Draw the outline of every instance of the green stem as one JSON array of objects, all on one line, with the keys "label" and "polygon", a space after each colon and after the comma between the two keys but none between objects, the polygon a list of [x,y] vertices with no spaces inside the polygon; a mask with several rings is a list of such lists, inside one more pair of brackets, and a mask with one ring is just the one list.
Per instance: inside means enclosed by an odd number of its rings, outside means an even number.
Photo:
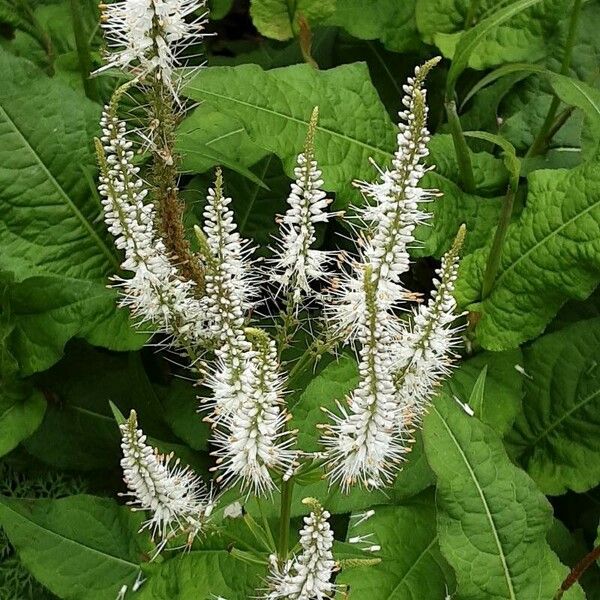
[{"label": "green stem", "polygon": [[[543,152],[552,138],[550,129],[554,123],[557,111],[560,105],[560,100],[555,94],[541,128],[528,151],[526,155],[528,157],[535,156]],[[568,75],[571,63],[573,48],[577,31],[578,23],[582,5],[582,0],[574,0],[569,26],[568,35],[560,72],[561,75]]]},{"label": "green stem", "polygon": [[92,63],[89,42],[83,19],[80,0],[70,0],[70,7],[79,65],[80,72],[86,96],[93,101],[98,101],[99,97],[96,79],[89,78],[92,68]]},{"label": "green stem", "polygon": [[509,184],[504,200],[497,228],[493,240],[484,275],[482,289],[482,300],[488,297],[492,290],[495,282],[497,273],[499,268],[502,251],[508,228],[511,219],[517,186],[517,182],[513,181]]},{"label": "green stem", "polygon": [[470,29],[474,25],[480,3],[480,0],[471,0],[469,6],[467,14],[465,21],[465,28]]},{"label": "green stem", "polygon": [[289,544],[289,534],[291,514],[291,507],[293,492],[293,477],[283,482],[281,493],[279,529],[278,552],[278,558],[281,565],[287,560]]},{"label": "green stem", "polygon": [[447,114],[448,122],[451,132],[459,169],[463,188],[467,193],[475,193],[475,184],[470,155],[468,147],[461,125],[456,108],[456,104],[454,100],[447,100],[445,105]]}]

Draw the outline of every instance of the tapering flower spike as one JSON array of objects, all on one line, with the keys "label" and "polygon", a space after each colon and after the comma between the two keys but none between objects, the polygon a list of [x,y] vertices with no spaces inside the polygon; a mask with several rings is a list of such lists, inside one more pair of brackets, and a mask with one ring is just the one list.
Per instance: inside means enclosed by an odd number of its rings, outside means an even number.
[{"label": "tapering flower spike", "polygon": [[132,410],[129,418],[120,427],[122,439],[121,445],[123,456],[121,463],[125,482],[129,491],[126,495],[133,499],[129,502],[137,510],[149,511],[151,515],[141,529],[149,529],[154,537],[160,540],[159,548],[171,538],[181,533],[188,535],[188,540],[192,539],[203,530],[204,525],[212,510],[214,500],[204,484],[188,467],[182,466],[172,454],[163,455],[146,443],[146,436],[138,426],[136,413]]},{"label": "tapering flower spike", "polygon": [[247,241],[243,240],[237,232],[230,207],[231,198],[224,196],[221,170],[217,169],[215,184],[209,191],[205,208],[203,229],[195,228],[200,247],[200,254],[204,263],[207,312],[211,328],[211,334],[216,344],[216,362],[207,382],[213,393],[209,401],[213,410],[212,420],[217,420],[231,413],[233,409],[241,403],[248,393],[248,355],[252,346],[246,339],[244,331],[247,310],[253,305],[253,298],[256,285],[249,256],[252,251]]},{"label": "tapering flower spike", "polygon": [[206,0],[122,0],[100,5],[102,12],[102,25],[108,45],[107,63],[101,70],[115,67],[131,72],[154,73],[170,89],[175,92],[177,85],[174,79],[174,70],[182,65],[182,55],[188,47],[199,42],[205,36],[204,27],[207,21]]},{"label": "tapering flower spike", "polygon": [[380,306],[377,296],[377,283],[373,276],[373,268],[366,266],[363,276],[363,289],[365,297],[365,308],[360,318],[359,385],[348,398],[347,407],[338,405],[340,414],[329,412],[332,423],[325,427],[325,434],[322,439],[327,451],[326,467],[331,484],[338,484],[346,492],[350,486],[357,484],[367,488],[379,488],[391,483],[405,452],[404,440],[398,436],[396,428],[398,408],[392,374],[392,339],[385,323],[392,317]]},{"label": "tapering flower spike", "polygon": [[271,492],[275,486],[272,476],[273,470],[283,473],[291,467],[294,457],[291,447],[294,441],[294,433],[286,430],[287,415],[282,401],[284,382],[280,373],[275,342],[262,330],[248,328],[245,332],[246,338],[250,341],[252,350],[247,352],[245,374],[246,380],[243,392],[240,396],[238,405],[219,423],[215,438],[218,449],[214,454],[218,457],[216,470],[222,472],[217,481],[224,484],[239,483],[242,490],[260,494]]},{"label": "tapering flower spike", "polygon": [[311,512],[309,516],[304,518],[304,525],[300,532],[300,545],[302,549],[300,554],[287,561],[282,568],[278,568],[276,562],[269,578],[270,589],[264,597],[267,600],[286,599],[291,600],[325,600],[333,597],[338,587],[330,580],[336,568],[332,552],[334,538],[328,521],[330,514],[313,498],[304,498],[303,503],[311,507]]},{"label": "tapering flower spike", "polygon": [[434,281],[434,289],[428,302],[420,305],[415,311],[411,329],[405,331],[396,347],[394,363],[394,379],[397,390],[397,400],[400,410],[398,428],[404,432],[418,425],[441,380],[449,374],[455,356],[454,349],[459,345],[461,328],[455,326],[457,305],[453,295],[458,271],[460,255],[466,231],[463,224],[458,232],[452,247],[442,258],[441,265],[436,271],[437,277]]},{"label": "tapering flower spike", "polygon": [[284,294],[291,293],[293,302],[297,304],[303,295],[309,297],[312,293],[310,282],[323,278],[327,273],[325,269],[329,253],[311,248],[315,241],[315,224],[328,221],[333,215],[324,211],[332,200],[326,199],[326,194],[321,188],[323,184],[314,151],[314,139],[318,118],[318,107],[314,107],[310,120],[304,150],[297,158],[297,165],[294,171],[296,179],[292,184],[288,200],[289,208],[281,219],[279,239],[272,262],[271,280],[276,283]]},{"label": "tapering flower spike", "polygon": [[194,282],[180,278],[176,269],[171,263],[165,247],[156,230],[156,218],[154,204],[147,202],[148,188],[139,175],[139,167],[134,165],[132,143],[128,138],[126,125],[116,117],[116,104],[120,95],[116,94],[111,104],[105,107],[101,120],[102,136],[96,143],[100,172],[99,192],[102,198],[105,220],[109,230],[116,239],[115,244],[117,248],[124,251],[125,257],[122,268],[133,273],[133,277],[129,279],[113,277],[121,291],[121,305],[128,308],[141,324],[149,322],[171,336],[176,346],[195,347],[206,339],[206,308],[202,300],[198,299]]},{"label": "tapering flower spike", "polygon": [[391,170],[382,173],[380,183],[359,185],[370,204],[361,212],[365,229],[361,232],[363,243],[352,272],[342,278],[326,311],[337,335],[359,347],[359,384],[349,398],[347,407],[340,405],[338,414],[330,413],[332,423],[326,427],[323,442],[327,450],[326,466],[331,484],[337,483],[345,490],[355,484],[370,488],[380,488],[392,482],[409,447],[410,432],[398,426],[402,414],[395,381],[393,377],[394,355],[403,327],[393,310],[412,297],[403,288],[399,277],[410,268],[408,249],[414,241],[414,229],[426,219],[418,204],[431,199],[433,192],[417,187],[426,170],[422,162],[428,152],[429,133],[426,126],[427,110],[423,85],[426,74],[440,59],[435,59],[415,69],[415,76],[407,81],[403,103],[407,110],[401,111],[397,148]]}]

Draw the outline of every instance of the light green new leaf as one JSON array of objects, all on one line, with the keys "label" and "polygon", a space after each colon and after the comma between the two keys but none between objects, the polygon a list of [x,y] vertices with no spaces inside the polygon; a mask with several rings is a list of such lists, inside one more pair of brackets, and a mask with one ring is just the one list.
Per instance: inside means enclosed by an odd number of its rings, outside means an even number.
[{"label": "light green new leaf", "polygon": [[132,586],[140,570],[140,562],[148,560],[148,547],[141,547],[147,542],[144,536],[137,534],[142,517],[141,513],[135,513],[111,500],[92,496],[80,495],[56,500],[19,500],[0,497],[0,524],[23,563],[40,582],[59,597],[81,600],[105,600],[115,598],[123,585]]},{"label": "light green new leaf", "polygon": [[395,0],[337,0],[335,12],[328,19],[325,24],[342,27],[355,38],[366,40],[379,40],[387,49],[397,52],[405,52],[418,49],[421,44],[416,27],[415,12],[416,0],[404,0],[400,2]]},{"label": "light green new leaf", "polygon": [[[424,439],[427,457],[437,477],[438,534],[442,554],[455,570],[459,597],[463,600],[498,599],[519,600],[545,600],[552,598],[568,571],[551,550],[545,538],[552,523],[551,507],[529,476],[510,462],[500,439],[490,427],[464,413],[454,400],[442,394],[424,419]],[[584,598],[578,586],[564,595],[565,600]]]},{"label": "light green new leaf", "polygon": [[600,372],[597,353],[600,340],[600,317],[571,325],[557,332],[540,338],[524,350],[524,367],[527,374],[525,381],[525,396],[522,413],[518,417],[508,441],[516,448],[518,460],[545,494],[561,494],[570,489],[580,493],[600,484]]},{"label": "light green new leaf", "polygon": [[[470,308],[483,314],[476,328],[479,342],[487,349],[498,350],[513,348],[525,341],[539,335],[558,310],[569,298],[584,299],[591,293],[600,280],[600,239],[597,234],[600,223],[600,170],[597,162],[590,162],[571,170],[540,170],[530,174],[527,204],[519,219],[509,226],[496,281],[491,294],[482,302]],[[464,307],[480,300],[481,283],[489,249],[489,245],[464,258],[457,286],[457,298]]]},{"label": "light green new leaf", "polygon": [[373,179],[377,173],[369,162],[370,157],[383,164],[389,162],[395,146],[395,129],[372,84],[365,63],[356,63],[325,71],[318,71],[307,65],[298,65],[265,71],[256,65],[248,64],[235,67],[219,67],[203,69],[184,87],[184,94],[196,100],[205,101],[224,113],[241,122],[253,141],[281,158],[288,174],[292,174],[297,155],[302,150],[311,113],[315,106],[319,105],[319,118],[315,138],[315,155],[323,172],[324,188],[341,194],[341,204],[347,205],[351,199],[359,200],[360,196],[351,185],[352,179]]},{"label": "light green new leaf", "polygon": [[250,13],[253,23],[260,33],[268,37],[281,41],[291,39],[298,31],[298,19],[302,16],[312,25],[321,22],[335,11],[336,0],[295,0],[293,4],[286,0],[251,0]]},{"label": "light green new leaf", "polygon": [[441,554],[437,538],[434,494],[427,492],[413,499],[405,505],[381,507],[376,507],[374,517],[357,526],[351,526],[356,520],[351,517],[347,538],[372,534],[371,543],[381,545],[381,551],[372,555],[363,555],[364,558],[381,558],[381,564],[343,570],[336,582],[349,586],[349,597],[355,600],[375,600],[443,599],[447,591],[453,588],[453,572]]}]

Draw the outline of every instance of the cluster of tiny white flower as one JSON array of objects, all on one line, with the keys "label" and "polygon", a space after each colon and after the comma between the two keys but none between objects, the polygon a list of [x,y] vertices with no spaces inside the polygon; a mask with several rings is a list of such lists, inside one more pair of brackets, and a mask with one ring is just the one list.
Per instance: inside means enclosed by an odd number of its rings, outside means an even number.
[{"label": "cluster of tiny white flower", "polygon": [[287,200],[289,207],[280,222],[280,238],[275,249],[270,279],[278,285],[282,293],[291,293],[293,303],[297,305],[303,296],[310,297],[313,293],[310,283],[316,280],[323,279],[327,274],[325,267],[328,260],[328,252],[311,248],[315,241],[315,224],[327,222],[334,214],[324,211],[331,201],[326,198],[326,193],[321,189],[323,182],[314,154],[314,138],[318,117],[318,107],[314,108],[310,121],[304,150],[297,158],[297,165],[294,170],[295,181],[291,186],[291,190]]},{"label": "cluster of tiny white flower", "polygon": [[205,268],[206,297],[213,335],[217,343],[216,360],[206,382],[212,393],[208,403],[213,412],[206,419],[214,424],[217,462],[216,470],[221,472],[217,480],[224,484],[239,482],[242,489],[261,494],[272,490],[274,485],[270,469],[286,471],[294,458],[290,448],[293,442],[293,434],[285,429],[287,418],[282,399],[284,385],[280,372],[275,342],[262,330],[245,328],[247,310],[252,306],[257,284],[249,257],[251,249],[247,241],[243,240],[236,229],[230,205],[231,199],[223,195],[222,173],[218,170],[214,188],[210,188],[204,213],[204,228],[196,231]]},{"label": "cluster of tiny white flower", "polygon": [[[410,263],[408,250],[415,241],[414,230],[427,216],[418,206],[430,200],[436,192],[417,187],[427,169],[421,162],[428,154],[429,133],[426,126],[427,110],[423,85],[426,74],[438,60],[433,60],[416,70],[405,86],[404,111],[400,112],[398,143],[391,170],[382,172],[380,181],[374,184],[358,183],[369,204],[359,214],[364,227],[361,233],[364,243],[351,273],[345,275],[333,293],[326,313],[339,337],[359,345],[359,384],[348,399],[348,407],[339,406],[339,414],[330,412],[331,423],[325,427],[323,442],[327,450],[326,465],[330,480],[345,489],[356,483],[368,488],[379,488],[392,482],[405,453],[410,450],[410,427],[407,420],[416,421],[432,395],[433,385],[447,368],[449,356],[456,334],[449,326],[454,319],[454,302],[450,300],[456,269],[458,250],[442,263],[441,277],[444,285],[427,306],[416,311],[415,327],[412,331],[393,311],[413,296],[402,287],[400,276],[408,270]],[[419,398],[412,396],[418,390]]]},{"label": "cluster of tiny white flower", "polygon": [[135,505],[135,509],[149,511],[152,515],[144,524],[142,529],[149,529],[154,537],[160,539],[159,548],[176,535],[183,533],[191,540],[201,531],[212,510],[214,500],[211,494],[197,475],[186,466],[182,466],[172,454],[163,455],[146,443],[146,435],[138,428],[136,412],[132,410],[130,416],[126,422],[120,425],[123,457],[121,461],[125,482],[129,490],[125,495],[133,498],[130,504]]},{"label": "cluster of tiny white flower", "polygon": [[280,569],[274,559],[269,580],[269,590],[265,596],[265,600],[287,599],[292,600],[325,600],[333,597],[337,587],[331,580],[336,567],[332,552],[334,538],[328,521],[330,514],[313,498],[305,498],[303,503],[311,506],[312,510],[309,516],[304,518],[304,525],[300,532],[300,543],[302,550],[300,554],[291,558]]},{"label": "cluster of tiny white flower", "polygon": [[206,339],[205,302],[197,297],[195,283],[180,278],[155,227],[155,211],[152,203],[144,203],[149,191],[139,173],[139,169],[133,162],[132,142],[127,138],[126,124],[115,117],[113,108],[107,104],[101,118],[102,137],[97,142],[97,149],[100,165],[100,184],[98,189],[101,194],[105,220],[109,230],[115,238],[116,247],[124,251],[125,259],[121,266],[124,270],[133,272],[133,278],[114,277],[115,285],[121,288],[121,305],[130,309],[132,314],[142,323],[149,322],[171,336],[174,344],[197,346]]},{"label": "cluster of tiny white flower", "polygon": [[187,48],[201,41],[205,35],[204,29],[207,19],[206,0],[122,0],[100,5],[103,12],[102,24],[109,49],[106,63],[100,71],[115,67],[132,71],[141,70],[142,74],[156,71],[157,75],[174,93],[177,85],[174,79],[175,69],[181,66],[180,58]]}]

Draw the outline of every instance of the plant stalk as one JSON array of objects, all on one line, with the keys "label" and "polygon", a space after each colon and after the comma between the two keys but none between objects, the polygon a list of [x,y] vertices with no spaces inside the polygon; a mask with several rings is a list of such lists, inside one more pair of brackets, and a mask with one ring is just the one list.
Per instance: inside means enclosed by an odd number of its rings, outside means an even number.
[{"label": "plant stalk", "polygon": [[580,578],[585,572],[600,556],[600,546],[597,546],[578,563],[573,568],[556,593],[553,600],[561,600],[565,592],[569,590]]},{"label": "plant stalk", "polygon": [[448,122],[451,132],[459,169],[464,192],[475,193],[475,183],[469,151],[457,112],[455,100],[447,100],[445,104]]},{"label": "plant stalk", "polygon": [[291,507],[294,483],[292,477],[283,483],[281,493],[279,529],[278,550],[278,557],[280,565],[283,565],[287,559],[289,544],[289,534],[291,514]]},{"label": "plant stalk", "polygon": [[97,85],[97,81],[90,77],[92,67],[92,63],[88,36],[84,24],[80,0],[70,0],[70,8],[78,58],[80,72],[86,96],[93,101],[98,101],[99,97]]},{"label": "plant stalk", "polygon": [[475,21],[480,4],[480,0],[470,0],[469,6],[465,21],[465,28],[470,29],[475,23]]},{"label": "plant stalk", "polygon": [[[551,129],[554,123],[560,103],[558,96],[554,95],[552,101],[541,128],[528,151],[526,157],[535,156],[543,152],[551,140],[555,132]],[[574,0],[569,26],[566,45],[561,66],[560,74],[566,76],[570,68],[574,43],[577,32],[578,24],[582,6],[582,0]]]},{"label": "plant stalk", "polygon": [[517,186],[517,182],[510,182],[504,199],[501,212],[496,230],[494,236],[484,275],[482,287],[482,300],[486,299],[492,291],[496,278],[499,267],[508,227],[511,219]]}]

